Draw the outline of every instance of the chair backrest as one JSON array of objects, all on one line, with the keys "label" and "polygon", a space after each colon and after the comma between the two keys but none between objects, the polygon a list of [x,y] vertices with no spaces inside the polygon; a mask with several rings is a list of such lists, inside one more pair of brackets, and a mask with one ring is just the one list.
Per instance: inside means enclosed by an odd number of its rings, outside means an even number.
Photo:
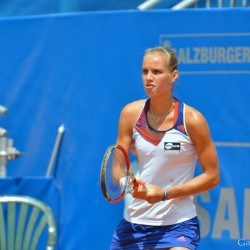
[{"label": "chair backrest", "polygon": [[36,250],[40,238],[46,227],[47,229],[48,240],[47,243],[46,250],[53,250],[55,246],[57,234],[56,225],[55,219],[52,211],[48,205],[38,199],[27,196],[0,196],[0,250]]}]

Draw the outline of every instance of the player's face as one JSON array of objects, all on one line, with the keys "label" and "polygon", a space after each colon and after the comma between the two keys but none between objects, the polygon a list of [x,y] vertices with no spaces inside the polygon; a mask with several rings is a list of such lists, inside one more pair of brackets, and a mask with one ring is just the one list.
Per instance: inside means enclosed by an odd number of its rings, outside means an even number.
[{"label": "player's face", "polygon": [[154,52],[146,55],[143,60],[142,71],[142,76],[144,87],[145,90],[149,97],[167,96],[171,95],[173,83],[177,78],[176,74],[178,74],[177,70],[173,72],[172,73],[167,64],[166,57],[160,53],[156,52]]}]

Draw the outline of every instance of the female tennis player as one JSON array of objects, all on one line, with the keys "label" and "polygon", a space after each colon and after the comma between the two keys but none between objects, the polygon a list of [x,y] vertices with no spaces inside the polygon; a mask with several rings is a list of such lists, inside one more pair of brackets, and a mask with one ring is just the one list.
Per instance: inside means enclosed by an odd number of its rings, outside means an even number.
[{"label": "female tennis player", "polygon": [[[176,56],[169,48],[158,47],[146,50],[142,65],[142,78],[145,91],[148,96],[148,100],[140,100],[127,104],[123,109],[120,116],[117,143],[123,146],[128,152],[133,137],[138,157],[139,169],[138,185],[131,191],[133,198],[125,213],[125,215],[114,232],[110,249],[114,250],[153,249],[176,250],[197,249],[200,239],[199,225],[195,207],[193,203],[193,195],[209,190],[218,185],[220,176],[216,150],[210,135],[210,131],[206,120],[200,112],[172,96],[173,86],[179,75]],[[202,174],[193,177],[197,159],[202,170]]]}]

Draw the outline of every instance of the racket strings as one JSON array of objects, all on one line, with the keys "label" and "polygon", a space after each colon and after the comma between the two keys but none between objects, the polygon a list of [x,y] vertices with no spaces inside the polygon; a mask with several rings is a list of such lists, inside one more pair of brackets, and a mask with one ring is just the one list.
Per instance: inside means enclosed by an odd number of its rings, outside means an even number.
[{"label": "racket strings", "polygon": [[[127,171],[126,160],[122,151],[117,148],[114,148],[111,152],[107,163],[106,170],[106,181],[105,179],[106,185],[106,190],[107,194],[111,199],[116,200],[125,191],[128,181],[129,177]],[[123,185],[121,184],[120,179],[121,181],[124,177],[125,179],[125,184]]]}]

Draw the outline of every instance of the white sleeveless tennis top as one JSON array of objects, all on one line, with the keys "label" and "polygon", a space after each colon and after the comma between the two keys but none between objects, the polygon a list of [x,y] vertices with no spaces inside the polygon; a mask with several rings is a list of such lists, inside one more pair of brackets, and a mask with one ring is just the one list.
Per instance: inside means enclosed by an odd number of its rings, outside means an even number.
[{"label": "white sleeveless tennis top", "polygon": [[[147,130],[149,129],[154,130],[147,121],[147,117],[146,114],[149,107],[150,99],[148,99],[138,120],[134,129],[135,145],[138,153],[139,171],[139,178],[148,183],[154,184],[163,187],[177,186],[193,178],[197,157],[194,146],[187,133],[185,126],[185,104],[175,99],[175,111],[174,126],[170,129],[164,132],[164,137],[158,142],[147,135]],[[188,220],[196,216],[196,210],[193,201],[193,196],[189,196],[182,198],[177,198],[158,202],[154,204],[149,204],[147,201],[139,199],[132,199],[130,204],[125,212],[125,219],[130,222],[139,224],[150,225],[171,225]]]}]

